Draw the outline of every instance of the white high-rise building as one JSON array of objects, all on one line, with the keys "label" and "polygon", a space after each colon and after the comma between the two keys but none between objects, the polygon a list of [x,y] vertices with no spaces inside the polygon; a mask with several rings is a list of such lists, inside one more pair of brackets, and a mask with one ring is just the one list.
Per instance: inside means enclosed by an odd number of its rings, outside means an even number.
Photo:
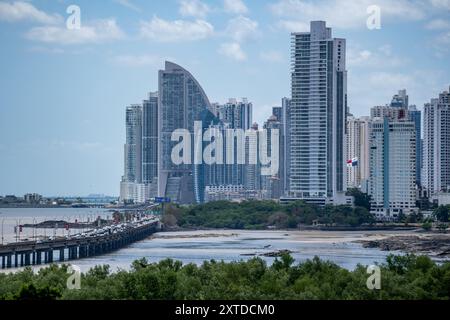
[{"label": "white high-rise building", "polygon": [[369,194],[372,198],[371,205],[371,212],[380,220],[391,220],[396,218],[401,214],[408,215],[417,210],[416,205],[416,134],[414,122],[409,121],[391,120],[388,117],[372,119],[370,126],[370,165]]},{"label": "white high-rise building", "polygon": [[369,132],[370,118],[366,117],[356,118],[352,116],[347,116],[347,131],[346,144],[347,160],[356,160],[356,165],[349,164],[347,167],[347,188],[360,188],[363,192],[367,192],[367,185],[370,173],[369,166],[369,159],[370,157],[369,152],[370,148],[369,143]]},{"label": "white high-rise building", "polygon": [[142,121],[143,109],[141,105],[133,105],[126,108],[126,143],[124,147],[124,174],[122,178],[120,200],[122,201],[130,201],[136,199],[133,184],[140,184],[142,181]]},{"label": "white high-rise building", "polygon": [[449,91],[445,91],[440,94],[438,99],[432,99],[430,103],[426,104],[424,108],[424,132],[423,155],[423,164],[422,183],[424,188],[430,196],[435,195],[441,192],[450,192],[450,87]]},{"label": "white high-rise building", "polygon": [[291,149],[291,137],[290,133],[291,123],[290,125],[291,119],[291,99],[284,97],[282,100],[282,118],[283,130],[282,134],[283,138],[283,158],[282,160],[284,169],[283,172],[283,177],[284,187],[283,194],[287,194],[290,188],[289,187],[290,183],[289,182],[290,167]]},{"label": "white high-rise building", "polygon": [[331,199],[341,199],[346,190],[346,158],[345,145],[347,102],[346,40],[332,38],[332,30],[326,26],[326,21],[312,21],[310,32],[292,33],[292,98],[290,110],[290,151],[289,197],[313,201]]}]

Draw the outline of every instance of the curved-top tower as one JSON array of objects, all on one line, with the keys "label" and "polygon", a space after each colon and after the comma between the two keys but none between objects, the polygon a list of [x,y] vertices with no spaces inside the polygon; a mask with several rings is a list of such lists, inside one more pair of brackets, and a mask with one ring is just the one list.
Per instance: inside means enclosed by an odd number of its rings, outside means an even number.
[{"label": "curved-top tower", "polygon": [[178,129],[186,129],[190,131],[193,142],[194,121],[201,120],[202,112],[208,110],[212,112],[212,108],[208,98],[203,89],[195,78],[186,70],[180,66],[174,63],[166,61],[164,70],[159,70],[159,101],[158,106],[159,110],[158,115],[159,119],[158,172],[158,195],[162,197],[169,197],[175,201],[182,203],[190,203],[195,202],[193,176],[193,165],[173,165],[171,158],[171,154],[172,148],[178,143],[171,141],[172,132]]}]

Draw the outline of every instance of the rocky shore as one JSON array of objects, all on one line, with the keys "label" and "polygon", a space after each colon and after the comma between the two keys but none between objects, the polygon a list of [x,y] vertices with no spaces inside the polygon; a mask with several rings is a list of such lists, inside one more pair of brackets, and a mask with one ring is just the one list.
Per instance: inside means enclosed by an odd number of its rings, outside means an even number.
[{"label": "rocky shore", "polygon": [[362,243],[364,248],[378,248],[384,251],[403,251],[408,253],[421,254],[444,258],[450,258],[450,234],[423,234],[421,235],[406,235],[392,236],[384,238],[371,240],[360,240],[355,242]]}]

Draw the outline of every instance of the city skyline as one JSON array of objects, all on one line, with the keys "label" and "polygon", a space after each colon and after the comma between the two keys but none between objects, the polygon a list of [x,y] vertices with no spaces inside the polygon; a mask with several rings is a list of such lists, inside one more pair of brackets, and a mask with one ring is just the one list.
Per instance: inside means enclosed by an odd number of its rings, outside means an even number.
[{"label": "city skyline", "polygon": [[[437,48],[432,40],[445,33],[445,15],[448,9],[435,1],[420,15],[420,4],[408,1],[401,10],[389,1],[382,1],[381,7],[384,11],[381,30],[369,31],[365,25],[367,17],[364,5],[355,5],[357,19],[344,22],[324,11],[312,9],[331,8],[340,1],[322,1],[297,19],[294,29],[287,30],[287,7],[299,8],[304,1],[263,2],[259,7],[254,1],[228,1],[242,6],[225,8],[223,1],[209,2],[203,15],[188,5],[204,3],[199,1],[172,1],[164,11],[160,5],[126,1],[129,11],[113,1],[103,8],[81,1],[82,24],[104,17],[115,17],[115,22],[102,27],[97,24],[88,25],[93,32],[92,38],[79,38],[76,43],[69,43],[58,36],[68,3],[50,4],[36,1],[24,6],[22,2],[0,2],[0,38],[7,44],[2,52],[0,83],[3,89],[0,99],[0,150],[2,154],[0,194],[22,194],[36,192],[46,195],[80,195],[92,193],[118,194],[117,182],[123,171],[123,107],[146,99],[145,92],[156,91],[157,81],[154,71],[161,68],[165,59],[171,57],[192,72],[204,88],[212,102],[225,103],[229,97],[247,97],[253,104],[255,119],[261,126],[270,115],[272,106],[281,106],[281,97],[290,97],[289,41],[291,31],[304,31],[301,22],[308,24],[311,15],[328,22],[337,37],[345,37],[349,43],[348,62],[349,80],[348,89],[350,110],[356,116],[368,115],[371,107],[387,103],[395,91],[406,88],[410,96],[410,103],[423,110],[422,106],[449,86],[444,72],[449,71],[448,48],[445,37]],[[133,35],[137,26],[129,21],[128,14],[145,21],[141,26],[148,31],[158,26],[169,30],[175,20],[191,22],[190,26],[201,20],[214,27],[212,34],[200,34],[204,39],[186,39],[182,42],[186,52],[177,53],[180,39],[162,42],[150,32],[147,37],[136,39]],[[233,37],[222,34],[232,19],[241,29],[229,30]],[[414,39],[406,35],[405,28],[417,32]],[[130,51],[117,48],[125,43],[130,45]],[[286,22],[284,27],[276,28],[279,21]],[[55,31],[42,37],[45,30]]]}]

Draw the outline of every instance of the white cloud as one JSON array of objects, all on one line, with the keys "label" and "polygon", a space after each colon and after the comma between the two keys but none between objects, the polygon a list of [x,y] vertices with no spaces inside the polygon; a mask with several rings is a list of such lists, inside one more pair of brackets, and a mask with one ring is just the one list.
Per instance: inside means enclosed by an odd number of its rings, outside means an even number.
[{"label": "white cloud", "polygon": [[450,51],[450,21],[442,19],[435,19],[426,24],[425,28],[434,32],[437,32],[435,36],[433,36],[430,42],[434,50],[434,55],[439,58],[448,58],[448,54]]},{"label": "white cloud", "polygon": [[248,11],[248,9],[244,2],[241,0],[224,0],[224,5],[225,11],[234,14],[246,14]]},{"label": "white cloud", "polygon": [[259,34],[258,27],[258,22],[252,20],[246,17],[238,16],[238,17],[231,19],[228,23],[226,30],[226,34],[230,36],[235,41],[240,42],[244,41],[248,39],[256,38]]},{"label": "white cloud", "polygon": [[164,58],[154,55],[118,55],[120,56],[115,56],[112,60],[113,63],[129,67],[143,67],[147,66],[154,67],[160,66],[164,60]]},{"label": "white cloud", "polygon": [[179,11],[181,15],[186,17],[190,16],[198,18],[205,18],[210,11],[210,9],[208,5],[204,3],[199,0],[181,0],[180,2],[180,6]]},{"label": "white cloud", "polygon": [[450,0],[431,0],[431,3],[434,7],[439,8],[450,10]]},{"label": "white cloud", "polygon": [[245,53],[241,48],[239,43],[225,43],[221,45],[219,49],[219,53],[223,55],[233,59],[237,61],[243,61],[247,59],[247,57]]},{"label": "white cloud", "polygon": [[262,61],[278,63],[278,62],[282,62],[284,61],[284,57],[282,53],[278,51],[266,51],[260,53],[260,58]]},{"label": "white cloud", "polygon": [[283,20],[278,22],[278,27],[279,27],[289,32],[309,32],[310,28],[310,24],[305,22],[300,21],[288,20]]},{"label": "white cloud", "polygon": [[59,48],[51,48],[40,46],[34,46],[29,49],[30,52],[44,53],[51,54],[62,54],[66,52],[63,49]]},{"label": "white cloud", "polygon": [[21,1],[16,1],[11,3],[5,2],[0,2],[0,20],[8,21],[9,22],[26,21],[37,22],[43,24],[56,24],[62,22],[62,17],[56,14],[52,15],[46,13],[46,12],[39,10],[30,3]]},{"label": "white cloud", "polygon": [[436,19],[431,21],[426,25],[426,29],[431,30],[435,30],[450,29],[450,23],[448,20],[440,19]]},{"label": "white cloud", "polygon": [[386,68],[390,69],[392,68],[404,66],[408,61],[405,57],[401,57],[397,56],[392,53],[392,49],[390,45],[384,45],[374,50],[365,49],[361,49],[357,46],[347,47],[347,55],[348,69],[355,67],[374,67],[378,69],[382,68]]},{"label": "white cloud", "polygon": [[444,33],[437,37],[437,41],[443,44],[450,45],[450,30],[445,33]]},{"label": "white cloud", "polygon": [[190,21],[184,20],[180,20],[170,21],[158,18],[155,15],[150,22],[141,22],[140,33],[142,37],[151,39],[162,42],[169,42],[190,41],[206,39],[214,34],[214,27],[209,23],[203,20]]},{"label": "white cloud", "polygon": [[81,29],[68,30],[65,25],[57,26],[49,26],[35,27],[26,33],[26,37],[30,40],[47,43],[56,43],[64,45],[69,45],[93,43],[100,43],[119,39],[123,37],[124,33],[119,27],[114,19],[108,19],[104,20],[97,20],[88,24],[82,24]]},{"label": "white cloud", "polygon": [[[294,22],[298,22],[301,29],[312,20],[326,20],[331,27],[340,28],[366,28],[366,22],[368,17],[367,8],[375,3],[371,0],[362,0],[358,1],[338,0],[312,1],[304,0],[280,0],[276,3],[271,5],[270,8],[273,14],[281,18],[280,25],[290,29],[294,26]],[[376,4],[381,7],[382,23],[387,20],[391,19],[400,20],[419,20],[425,17],[423,2],[413,2],[406,0],[400,0],[396,1],[388,0],[378,0]]]},{"label": "white cloud", "polygon": [[389,102],[398,89],[407,89],[410,99],[410,103],[420,107],[441,91],[448,86],[448,78],[445,72],[439,69],[431,70],[416,69],[412,71],[409,69],[404,69],[400,71],[380,71],[361,73],[349,73],[349,81],[348,90],[350,111],[357,116],[363,115],[367,115],[372,107],[376,105],[383,105]]},{"label": "white cloud", "polygon": [[137,12],[141,12],[142,10],[131,2],[130,0],[113,0],[117,3],[123,6],[133,10]]}]

